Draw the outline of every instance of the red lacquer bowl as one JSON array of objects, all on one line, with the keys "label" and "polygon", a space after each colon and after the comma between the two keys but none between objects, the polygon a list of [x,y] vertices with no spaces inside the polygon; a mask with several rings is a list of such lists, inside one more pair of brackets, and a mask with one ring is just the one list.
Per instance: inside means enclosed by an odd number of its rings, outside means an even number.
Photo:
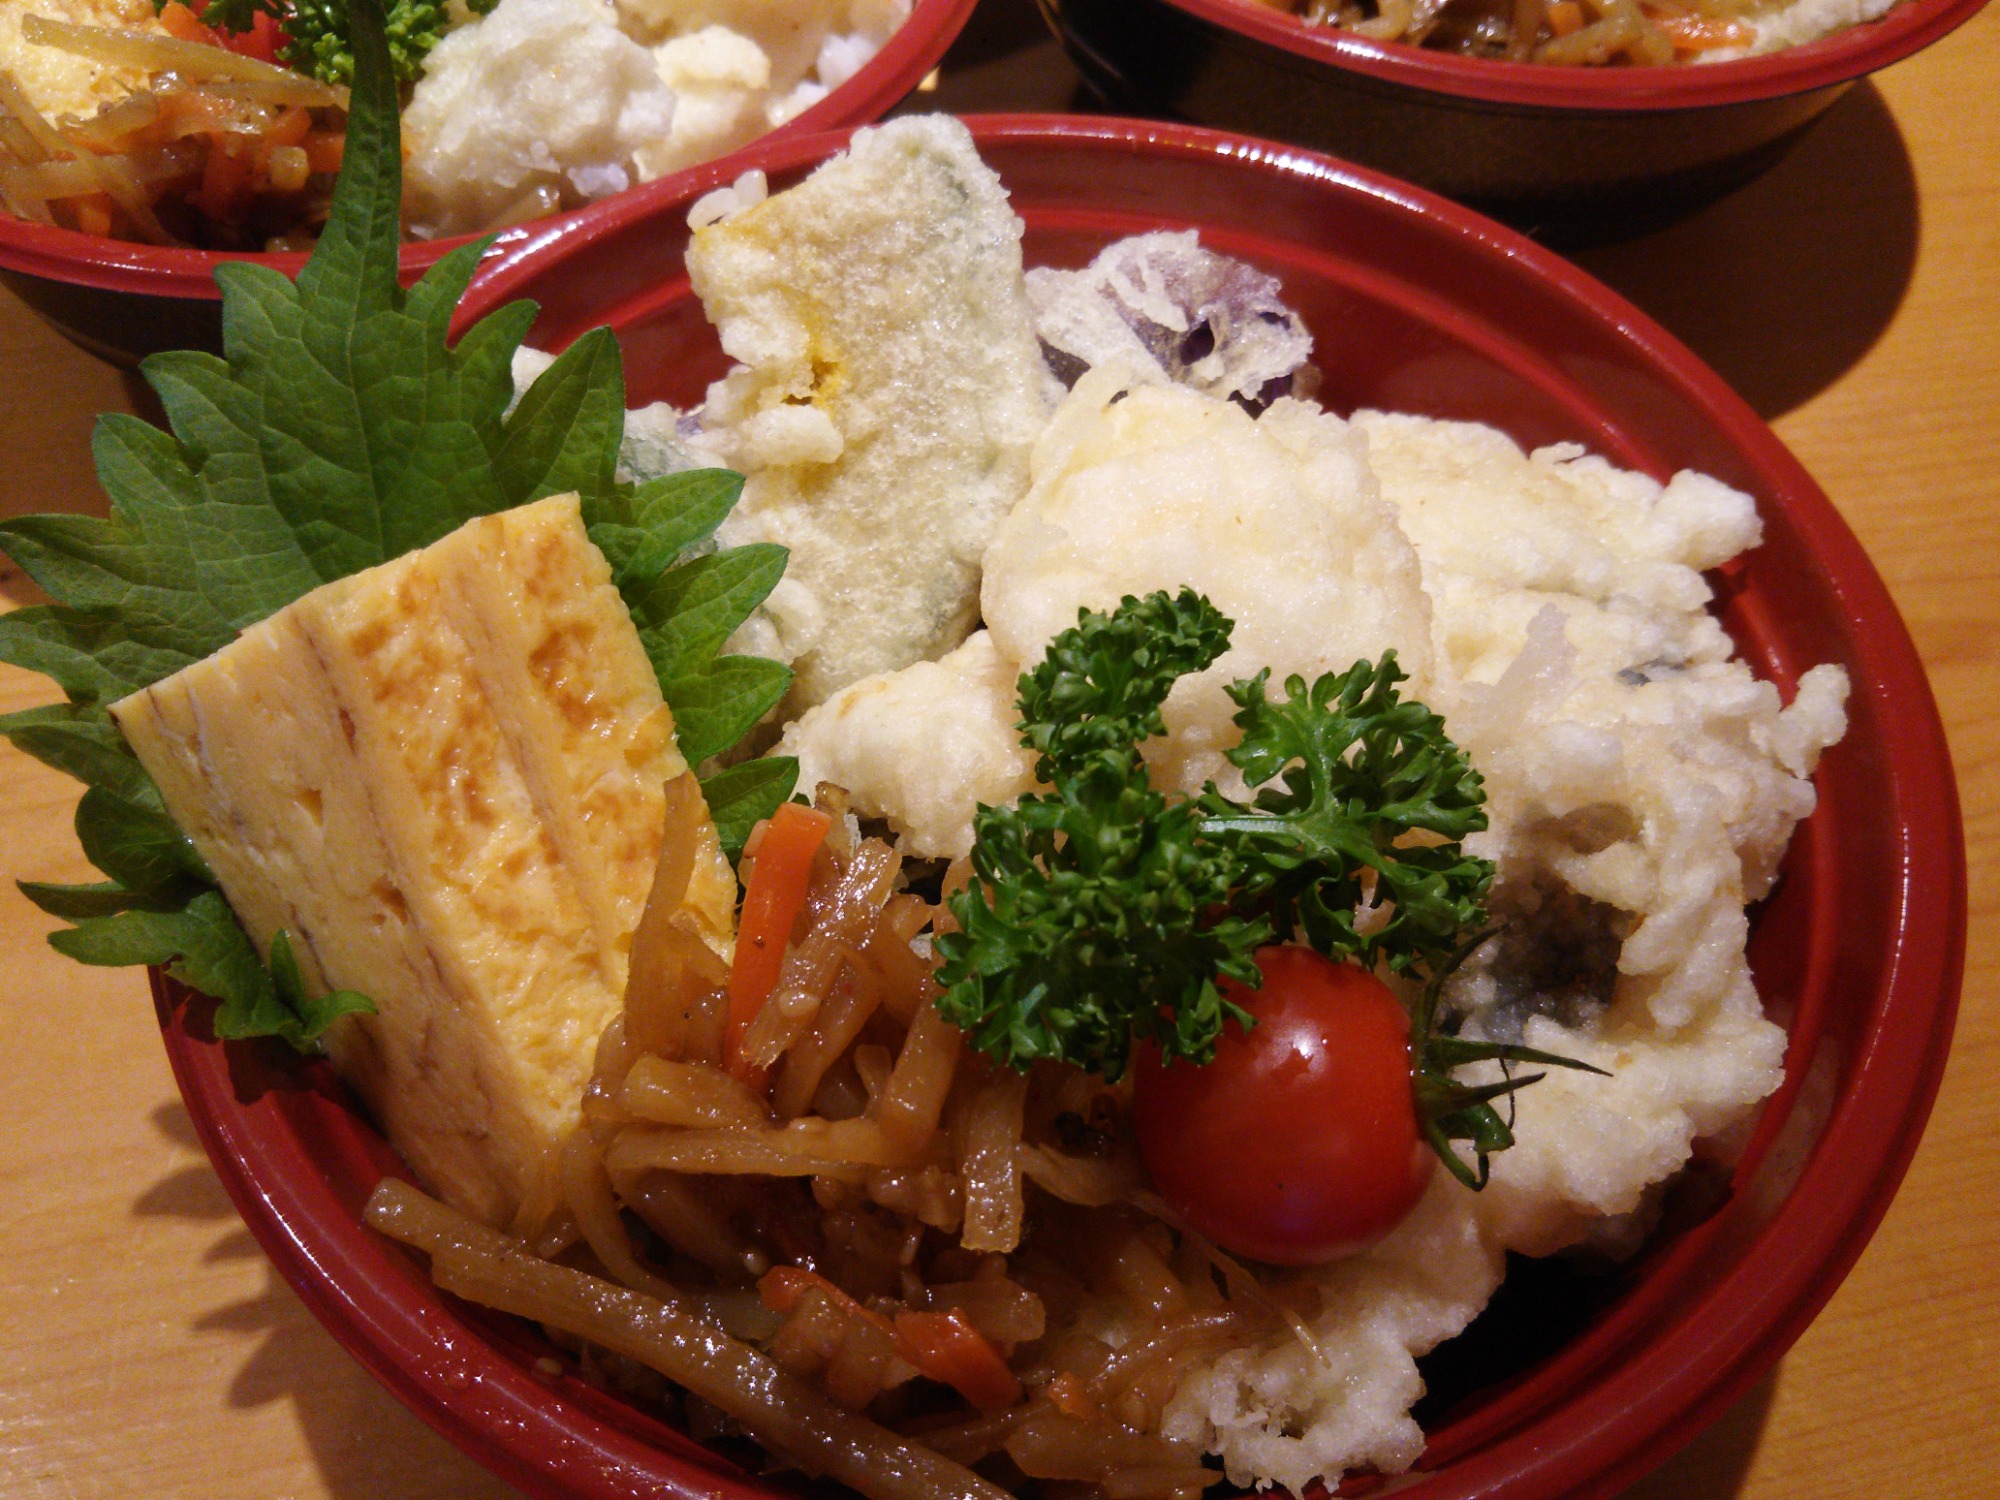
[{"label": "red lacquer bowl", "polygon": [[[212,279],[215,266],[228,258],[258,261],[295,275],[305,259],[304,253],[235,255],[139,244],[26,222],[0,211],[0,281],[57,329],[82,347],[116,364],[132,365],[149,353],[170,348],[220,348],[219,293]],[[965,24],[977,0],[914,0],[910,16],[876,56],[841,86],[764,139],[794,138],[861,124],[884,116],[935,67]],[[587,228],[618,202],[677,202],[692,178],[683,171],[536,223]],[[400,263],[406,284],[472,235],[407,244]],[[497,256],[525,238],[526,226],[505,232],[493,252]]]},{"label": "red lacquer bowl", "polygon": [[1940,38],[1980,9],[1985,0],[1904,0],[1883,17],[1801,47],[1726,62],[1655,67],[1560,67],[1468,58],[1311,25],[1250,0],[1037,0],[1085,78],[1119,107],[1308,145],[1419,183],[1551,238],[1600,239],[1662,223],[1747,181],[1773,164],[1852,83]]},{"label": "red lacquer bowl", "polygon": [[[1685,1182],[1662,1233],[1623,1271],[1588,1280],[1528,1264],[1474,1331],[1428,1362],[1427,1455],[1395,1492],[1415,1500],[1540,1500],[1607,1495],[1664,1457],[1746,1390],[1798,1335],[1851,1265],[1886,1207],[1914,1148],[1942,1070],[1963,964],[1966,870],[1947,746],[1917,656],[1882,584],[1825,497],[1757,417],[1685,349],[1609,291],[1518,236],[1431,197],[1325,158],[1183,127],[1040,117],[974,121],[982,151],[1012,189],[1031,263],[1077,265],[1109,239],[1145,229],[1199,227],[1207,244],[1273,271],[1316,332],[1330,406],[1369,404],[1496,423],[1529,445],[1570,438],[1660,477],[1694,465],[1757,496],[1767,540],[1717,577],[1720,613],[1747,657],[1787,692],[1808,665],[1839,661],[1854,681],[1850,732],[1819,769],[1820,808],[1795,838],[1778,891],[1757,915],[1751,957],[1767,1008],[1792,1028],[1787,1085],[1768,1103],[1735,1173]],[[352,1353],[442,1432],[534,1496],[618,1500],[634,1494],[762,1495],[759,1484],[652,1418],[534,1360],[551,1352],[526,1325],[465,1307],[433,1290],[420,1261],[358,1226],[359,1205],[396,1159],[324,1066],[296,1067],[276,1047],[215,1044],[205,1032],[206,1003],[160,986],[162,1032],[188,1107],[225,1184],[279,1270]],[[746,162],[698,173],[678,202],[624,200],[587,227],[545,231],[475,288],[460,323],[519,295],[542,302],[534,340],[553,349],[600,323],[619,332],[632,399],[693,402],[726,364],[690,292],[682,263],[687,203]],[[766,143],[747,160],[788,182],[840,144],[838,136]],[[1480,1332],[1520,1312],[1562,1336],[1533,1345]]]}]

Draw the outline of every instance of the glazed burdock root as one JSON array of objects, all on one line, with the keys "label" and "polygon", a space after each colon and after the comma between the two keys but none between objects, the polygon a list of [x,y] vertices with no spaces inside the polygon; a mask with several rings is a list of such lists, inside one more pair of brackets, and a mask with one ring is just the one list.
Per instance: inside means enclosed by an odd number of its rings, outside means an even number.
[{"label": "glazed burdock root", "polygon": [[725,1413],[770,1452],[807,1473],[831,1478],[875,1500],[1004,1500],[1005,1492],[962,1466],[847,1410],[755,1349],[723,1332],[681,1295],[649,1295],[537,1258],[524,1243],[473,1222],[406,1183],[391,1179],[378,1186],[364,1214],[376,1231],[430,1254],[436,1284],[454,1295],[524,1317],[645,1364]]},{"label": "glazed burdock root", "polygon": [[[524,1206],[509,1236],[475,1224],[401,1183],[384,1183],[367,1212],[375,1229],[431,1254],[436,1283],[456,1296],[540,1322],[560,1344],[608,1351],[607,1372],[641,1401],[655,1393],[618,1370],[629,1361],[668,1377],[786,1464],[874,1497],[999,1495],[993,1481],[1052,1480],[1092,1486],[1109,1500],[1193,1500],[1220,1478],[1195,1444],[1162,1433],[1162,1413],[1186,1370],[1229,1348],[1292,1338],[1290,1310],[1196,1237],[1175,1235],[1147,1194],[1115,1092],[1082,1071],[1048,1063],[1029,1076],[990,1066],[935,1009],[931,964],[910,939],[950,914],[897,883],[900,858],[880,840],[855,837],[840,794],[822,787],[817,846],[770,994],[738,1029],[729,1014],[731,971],[697,936],[683,907],[689,852],[670,836],[633,948],[624,1012],[605,1029],[578,1128],[557,1152],[549,1198]],[[745,862],[753,889],[766,882],[769,835],[752,838]]]}]

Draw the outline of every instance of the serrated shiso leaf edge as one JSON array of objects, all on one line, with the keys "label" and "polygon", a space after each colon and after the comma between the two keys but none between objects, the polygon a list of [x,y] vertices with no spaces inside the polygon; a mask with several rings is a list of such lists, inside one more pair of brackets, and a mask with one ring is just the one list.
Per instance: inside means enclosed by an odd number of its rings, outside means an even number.
[{"label": "serrated shiso leaf edge", "polygon": [[[214,1029],[225,1038],[272,1035],[308,1049],[336,1016],[373,1005],[352,990],[308,1000],[283,933],[265,965],[109,716],[108,704],[201,660],[312,589],[432,543],[471,519],[572,490],[632,612],[695,763],[728,747],[785,695],[791,673],[777,663],[718,654],[723,641],[766,596],[784,566],[782,548],[747,548],[681,560],[711,535],[741,491],[741,477],[708,470],[627,486],[614,478],[626,396],[616,339],[601,327],[574,341],[509,413],[512,356],[536,315],[533,303],[507,304],[448,344],[449,323],[490,239],[449,253],[407,291],[399,286],[401,124],[379,0],[353,0],[355,76],[343,167],[322,239],[295,282],[267,267],[238,261],[219,266],[224,354],[158,353],[140,366],[164,407],[170,432],[120,413],[100,417],[92,449],[110,516],[38,515],[0,524],[0,545],[55,602],[0,615],[0,659],[52,677],[68,701],[0,717],[0,729],[18,748],[87,784],[76,822],[86,854],[110,879],[80,887],[21,882],[30,901],[74,925],[50,935],[53,947],[87,964],[153,964],[218,1000]],[[735,767],[706,781],[726,849],[791,793],[796,765],[769,759]]]}]

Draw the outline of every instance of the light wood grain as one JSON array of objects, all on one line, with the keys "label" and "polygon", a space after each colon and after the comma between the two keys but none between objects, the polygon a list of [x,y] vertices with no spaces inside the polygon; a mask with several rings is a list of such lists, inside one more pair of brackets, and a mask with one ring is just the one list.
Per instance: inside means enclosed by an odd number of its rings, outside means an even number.
[{"label": "light wood grain", "polygon": [[[1945,714],[1963,798],[1972,883],[1971,938],[1959,1031],[1934,1117],[1903,1190],[1853,1274],[1768,1381],[1625,1500],[1810,1500],[1902,1496],[1957,1500],[2000,1495],[2000,1115],[2000,786],[2000,86],[2000,7],[1853,93],[1772,176],[1666,233],[1578,257],[1694,345],[1765,413],[1859,533],[1909,622]],[[0,1494],[15,1500],[419,1500],[497,1500],[513,1492],[434,1437],[343,1354],[267,1268],[195,1144],[164,1063],[141,976],[70,966],[40,940],[51,924],[9,888],[0,892],[7,1086],[0,1112]],[[127,380],[65,344],[0,293],[0,513],[101,509],[86,449],[95,412],[138,408]],[[1025,22],[1025,0],[988,4],[980,44],[948,78],[944,97],[961,107],[1061,107],[1074,77]],[[0,821],[7,874],[87,879],[68,824],[74,784],[0,747]],[[0,668],[0,711],[50,699],[42,680]],[[0,602],[28,602],[33,589],[7,572]]]}]

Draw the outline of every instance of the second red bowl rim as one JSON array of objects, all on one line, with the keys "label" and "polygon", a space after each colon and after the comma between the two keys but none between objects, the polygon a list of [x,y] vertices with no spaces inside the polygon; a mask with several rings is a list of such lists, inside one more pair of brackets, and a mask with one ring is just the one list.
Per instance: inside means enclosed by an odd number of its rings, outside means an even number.
[{"label": "second red bowl rim", "polygon": [[[1250,0],[1155,0],[1222,31],[1240,34],[1302,62],[1328,66],[1388,84],[1485,104],[1546,111],[1645,112],[1715,107],[1783,97],[1847,83],[1891,64],[1950,32],[1981,9],[1987,0],[1901,0],[1877,20],[1853,24],[1806,44],[1724,61],[1653,67],[1573,67],[1465,57],[1397,42],[1379,42],[1336,27],[1314,26]],[[1059,0],[1041,0],[1045,7],[1060,10]]]}]

